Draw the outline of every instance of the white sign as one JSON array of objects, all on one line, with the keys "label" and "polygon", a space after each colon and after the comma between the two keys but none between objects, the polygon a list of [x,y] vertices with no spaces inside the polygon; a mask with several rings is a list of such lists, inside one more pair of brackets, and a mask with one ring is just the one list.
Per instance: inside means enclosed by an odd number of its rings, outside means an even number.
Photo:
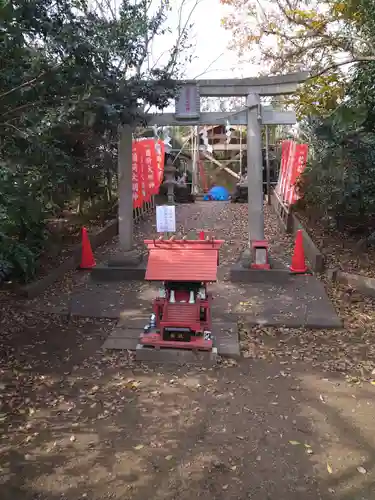
[{"label": "white sign", "polygon": [[162,205],[156,207],[156,227],[158,233],[175,232],[176,230],[176,226],[175,205]]},{"label": "white sign", "polygon": [[176,97],[175,108],[175,117],[179,119],[192,119],[200,117],[200,102],[199,89],[196,84],[183,84],[179,91],[179,95]]}]

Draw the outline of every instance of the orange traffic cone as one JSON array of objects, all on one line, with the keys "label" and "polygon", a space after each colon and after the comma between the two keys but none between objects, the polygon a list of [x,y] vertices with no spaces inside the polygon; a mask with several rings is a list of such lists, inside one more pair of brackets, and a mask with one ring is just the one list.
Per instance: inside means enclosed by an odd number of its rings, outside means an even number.
[{"label": "orange traffic cone", "polygon": [[89,269],[94,268],[96,264],[95,260],[88,235],[87,230],[84,226],[82,229],[82,241],[81,258],[80,269]]},{"label": "orange traffic cone", "polygon": [[303,235],[302,230],[298,230],[296,235],[294,251],[291,264],[290,269],[293,273],[302,273],[300,274],[306,273],[308,269],[306,265],[305,258],[303,243]]},{"label": "orange traffic cone", "polygon": [[205,240],[205,234],[203,230],[199,232],[199,240]]}]

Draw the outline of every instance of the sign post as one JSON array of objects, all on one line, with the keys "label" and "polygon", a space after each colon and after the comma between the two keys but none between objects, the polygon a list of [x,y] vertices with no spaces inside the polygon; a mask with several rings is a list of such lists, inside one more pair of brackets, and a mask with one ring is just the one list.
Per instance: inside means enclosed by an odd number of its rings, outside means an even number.
[{"label": "sign post", "polygon": [[176,233],[176,224],[175,205],[160,205],[156,207],[156,228],[158,233]]}]

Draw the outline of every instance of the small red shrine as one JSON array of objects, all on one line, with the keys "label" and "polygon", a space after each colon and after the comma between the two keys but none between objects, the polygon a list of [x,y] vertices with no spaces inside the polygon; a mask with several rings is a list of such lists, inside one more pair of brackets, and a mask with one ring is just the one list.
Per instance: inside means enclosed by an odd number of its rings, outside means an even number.
[{"label": "small red shrine", "polygon": [[171,348],[205,350],[210,351],[213,346],[211,309],[212,297],[211,293],[207,291],[207,284],[217,280],[217,269],[219,261],[219,249],[224,242],[213,238],[204,240],[176,240],[172,239],[144,240],[149,250],[149,256],[145,279],[149,281],[158,281],[162,283],[158,296],[153,303],[153,314],[140,339],[140,343],[145,346],[160,348]]}]

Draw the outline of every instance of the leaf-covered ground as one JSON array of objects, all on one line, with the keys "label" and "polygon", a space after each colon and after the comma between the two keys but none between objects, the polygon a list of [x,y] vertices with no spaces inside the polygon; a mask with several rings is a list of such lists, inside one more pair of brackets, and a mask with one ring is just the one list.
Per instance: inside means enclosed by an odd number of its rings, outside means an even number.
[{"label": "leaf-covered ground", "polygon": [[347,233],[342,233],[336,230],[330,230],[322,223],[321,219],[314,217],[308,216],[305,212],[301,211],[297,213],[314,242],[323,254],[326,260],[327,267],[337,268],[350,273],[355,273],[365,275],[371,277],[375,277],[375,273],[373,264],[375,260],[375,245],[366,244],[366,239],[364,234]]},{"label": "leaf-covered ground", "polygon": [[[113,325],[111,321],[69,320],[65,317],[45,314],[25,308],[22,302],[3,297],[1,315],[0,498],[6,500],[76,500],[80,499],[185,500],[194,498],[225,499],[270,499],[291,500],[308,499],[373,500],[375,461],[374,386],[371,382],[374,317],[372,304],[337,288],[329,291],[345,323],[345,330],[334,332],[240,328],[244,358],[238,363],[225,359],[215,368],[183,368],[138,366],[126,353],[106,354],[100,348]],[[223,250],[223,263],[233,261],[246,240],[246,206],[208,204],[204,214],[196,214],[192,206],[182,207],[187,229],[213,226],[228,240]],[[274,251],[280,258],[290,250],[291,242],[279,233],[275,217],[266,209],[266,230]]]}]

